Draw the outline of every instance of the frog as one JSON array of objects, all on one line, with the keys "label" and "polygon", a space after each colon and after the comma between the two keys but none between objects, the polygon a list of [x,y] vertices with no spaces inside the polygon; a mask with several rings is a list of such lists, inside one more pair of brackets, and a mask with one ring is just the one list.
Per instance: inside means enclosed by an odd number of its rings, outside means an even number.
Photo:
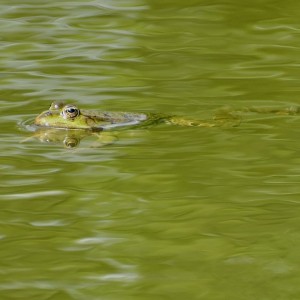
[{"label": "frog", "polygon": [[239,123],[239,119],[230,113],[222,116],[216,116],[211,120],[199,120],[187,119],[179,116],[150,113],[120,112],[98,111],[81,109],[77,106],[73,104],[66,104],[63,102],[58,102],[54,101],[48,110],[44,111],[35,118],[34,125],[45,128],[50,128],[78,130],[83,130],[93,132],[99,132],[105,130],[143,125],[147,125],[161,123],[183,126],[196,127],[213,127],[227,125],[235,126]]},{"label": "frog", "polygon": [[284,108],[264,107],[246,107],[239,109],[233,109],[229,107],[222,107],[208,120],[198,120],[160,113],[128,112],[116,112],[93,110],[88,110],[80,109],[76,104],[66,104],[60,101],[53,101],[48,109],[36,116],[33,123],[36,128],[34,137],[43,142],[62,142],[66,148],[72,148],[77,147],[83,138],[91,136],[97,136],[97,141],[96,146],[110,144],[116,139],[111,136],[104,133],[108,131],[139,127],[147,127],[151,125],[162,123],[184,127],[235,127],[240,125],[242,119],[241,114],[249,113],[253,113],[289,115],[295,115],[300,113],[300,107],[294,106]]},{"label": "frog", "polygon": [[151,125],[163,123],[170,125],[174,125],[183,127],[206,127],[229,126],[237,126],[241,120],[230,113],[216,115],[210,120],[198,120],[160,113],[128,112],[89,110],[80,109],[76,104],[68,104],[58,101],[53,101],[48,110],[44,111],[35,117],[33,124],[35,127],[33,136],[42,142],[51,143],[62,142],[65,148],[76,148],[82,139],[87,137],[96,136],[96,142],[90,147],[99,147],[105,145],[112,144],[117,139],[112,135],[106,133],[113,131],[139,127],[145,128]]}]

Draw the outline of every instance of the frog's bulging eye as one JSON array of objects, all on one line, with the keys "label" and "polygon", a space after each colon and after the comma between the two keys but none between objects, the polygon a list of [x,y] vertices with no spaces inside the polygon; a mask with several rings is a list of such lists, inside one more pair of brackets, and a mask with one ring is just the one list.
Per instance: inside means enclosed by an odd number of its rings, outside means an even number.
[{"label": "frog's bulging eye", "polygon": [[80,110],[75,106],[71,105],[67,105],[67,107],[66,105],[62,112],[63,117],[67,119],[74,119],[76,117],[80,114]]}]

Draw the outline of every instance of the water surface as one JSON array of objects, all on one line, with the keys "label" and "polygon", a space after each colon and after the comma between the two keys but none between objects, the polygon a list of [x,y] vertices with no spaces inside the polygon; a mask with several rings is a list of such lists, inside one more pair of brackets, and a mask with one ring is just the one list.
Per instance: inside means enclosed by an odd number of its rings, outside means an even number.
[{"label": "water surface", "polygon": [[296,299],[299,292],[299,169],[299,116],[271,114],[242,113],[242,122],[239,127],[197,128],[162,125],[113,132],[114,142],[101,148],[91,148],[92,138],[84,139],[77,148],[67,149],[60,143],[41,143],[20,125],[49,106],[52,100],[62,100],[76,103],[84,108],[141,112],[162,112],[209,120],[220,107],[230,106],[233,110],[252,106],[287,107],[299,105],[299,4],[295,1],[282,2],[276,1],[171,1],[58,1],[51,2],[10,0],[1,2],[0,17],[1,39],[0,63],[1,149],[0,153],[1,221],[0,233],[1,255],[0,293],[2,299],[123,299]]}]

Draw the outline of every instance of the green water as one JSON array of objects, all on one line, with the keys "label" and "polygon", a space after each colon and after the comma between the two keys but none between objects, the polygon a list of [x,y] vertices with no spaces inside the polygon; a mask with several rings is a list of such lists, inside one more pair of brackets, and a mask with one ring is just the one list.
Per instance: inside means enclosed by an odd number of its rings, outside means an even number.
[{"label": "green water", "polygon": [[115,142],[100,148],[88,147],[94,141],[88,137],[75,149],[65,149],[61,143],[44,143],[32,138],[21,124],[47,108],[52,100],[68,100],[87,109],[96,109],[168,113],[202,119],[210,118],[220,107],[229,106],[233,109],[252,106],[287,107],[299,104],[300,4],[296,1],[155,1],[117,0],[74,1],[2,0],[0,6],[0,115],[0,191],[1,215],[0,238],[0,299],[61,300],[127,300],[131,299],[284,300],[299,299],[300,199],[299,116],[244,113],[241,126],[221,128],[197,128],[160,125],[115,132]]}]

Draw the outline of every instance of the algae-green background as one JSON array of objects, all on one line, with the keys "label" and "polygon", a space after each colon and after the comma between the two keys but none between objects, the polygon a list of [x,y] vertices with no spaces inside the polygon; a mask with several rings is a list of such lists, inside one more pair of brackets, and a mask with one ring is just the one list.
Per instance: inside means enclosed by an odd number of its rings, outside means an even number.
[{"label": "algae-green background", "polygon": [[250,106],[286,107],[299,105],[300,55],[300,3],[296,1],[139,1],[135,0],[109,1],[40,1],[2,0],[0,6],[0,189],[0,295],[0,299],[63,300],[134,299],[277,300],[298,299],[300,278],[300,199],[299,116],[270,115],[245,113],[240,127],[229,128],[185,128],[163,125],[119,132],[115,143],[101,148],[88,148],[88,142],[73,150],[64,149],[62,144],[47,144],[34,140],[24,141],[29,135],[20,124],[46,108],[55,99],[73,102],[85,108],[170,113],[204,119],[210,118],[220,107],[229,106],[233,109]]}]

